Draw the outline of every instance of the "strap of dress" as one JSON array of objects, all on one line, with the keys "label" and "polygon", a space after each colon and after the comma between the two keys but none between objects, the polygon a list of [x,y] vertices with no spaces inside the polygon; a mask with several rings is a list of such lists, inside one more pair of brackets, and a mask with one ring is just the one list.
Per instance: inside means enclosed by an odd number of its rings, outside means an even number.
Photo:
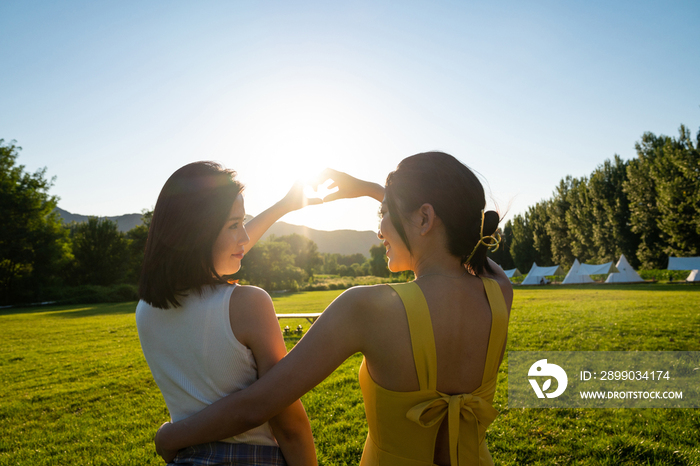
[{"label": "strap of dress", "polygon": [[437,358],[432,323],[427,303],[420,287],[414,282],[390,285],[402,300],[406,312],[411,339],[414,361],[421,390],[436,390],[437,378]]},{"label": "strap of dress", "polygon": [[506,338],[507,324],[508,319],[505,301],[500,287],[496,281],[489,278],[481,277],[491,309],[492,319],[486,362],[484,369],[482,380],[482,385],[495,378],[498,369],[501,352]]}]

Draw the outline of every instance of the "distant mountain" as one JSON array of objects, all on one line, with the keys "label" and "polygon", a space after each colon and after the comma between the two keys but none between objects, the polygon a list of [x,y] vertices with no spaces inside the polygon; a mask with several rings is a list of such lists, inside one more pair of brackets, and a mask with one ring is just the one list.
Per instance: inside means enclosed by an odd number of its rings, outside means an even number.
[{"label": "distant mountain", "polygon": [[[125,215],[109,217],[102,217],[116,222],[119,231],[126,232],[138,225],[142,223],[141,218],[142,214],[125,214]],[[74,221],[77,223],[87,222],[89,216],[71,213],[57,207],[55,210],[66,224]]]},{"label": "distant mountain", "polygon": [[[340,230],[330,231],[317,230],[302,226],[290,224],[283,222],[276,222],[261,238],[266,240],[270,235],[283,236],[295,233],[307,237],[317,244],[319,252],[326,253],[337,253],[345,255],[360,253],[369,258],[369,250],[372,245],[380,244],[375,231]],[[104,218],[116,221],[119,231],[125,232],[142,223],[140,214],[127,214],[125,215]],[[66,224],[75,221],[79,223],[86,222],[90,216],[71,213],[56,207],[56,211]],[[246,215],[246,221],[253,217]]]},{"label": "distant mountain", "polygon": [[263,235],[262,239],[267,239],[270,235],[281,236],[289,235],[295,233],[307,237],[317,244],[319,252],[326,253],[339,253],[345,255],[360,253],[369,258],[369,250],[371,246],[381,243],[377,236],[376,232],[370,231],[342,230],[327,231],[311,229],[307,227],[290,224],[283,222],[277,222]]}]

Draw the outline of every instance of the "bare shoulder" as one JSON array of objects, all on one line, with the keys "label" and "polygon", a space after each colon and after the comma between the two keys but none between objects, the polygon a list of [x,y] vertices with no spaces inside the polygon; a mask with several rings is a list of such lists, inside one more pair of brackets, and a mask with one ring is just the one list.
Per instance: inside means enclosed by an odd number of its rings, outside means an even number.
[{"label": "bare shoulder", "polygon": [[348,327],[365,329],[369,325],[373,325],[386,314],[392,303],[396,304],[395,294],[390,286],[382,285],[355,286],[345,291],[334,300],[324,312],[322,318],[327,322]]},{"label": "bare shoulder", "polygon": [[231,296],[229,304],[229,312],[232,320],[237,320],[238,325],[241,325],[241,321],[259,322],[261,318],[264,319],[274,314],[274,306],[270,295],[264,290],[255,286],[237,285]]},{"label": "bare shoulder", "polygon": [[372,312],[385,307],[390,302],[395,294],[391,287],[384,284],[376,285],[357,286],[350,288],[342,293],[334,302],[345,307],[349,307],[354,309],[359,312],[367,311]]},{"label": "bare shoulder", "polygon": [[244,306],[256,306],[272,304],[271,296],[263,289],[255,286],[243,285],[237,285],[231,296],[231,305]]},{"label": "bare shoulder", "polygon": [[365,353],[372,346],[371,342],[377,339],[375,335],[381,328],[385,328],[392,312],[392,301],[401,302],[394,297],[394,292],[388,285],[370,285],[353,287],[345,291],[330,304],[302,340],[300,344],[309,337],[324,339],[333,334],[333,344],[339,355],[339,363],[353,353],[360,352]]},{"label": "bare shoulder", "polygon": [[229,318],[233,333],[238,341],[252,349],[254,354],[264,348],[266,342],[271,341],[268,336],[279,334],[279,327],[271,297],[266,291],[258,287],[237,285],[232,294],[229,303]]},{"label": "bare shoulder", "polygon": [[510,314],[510,311],[513,299],[513,288],[510,279],[506,276],[501,267],[490,259],[489,258],[489,263],[495,273],[485,273],[484,276],[497,282],[503,294],[507,309]]},{"label": "bare shoulder", "polygon": [[503,294],[507,309],[509,314],[512,305],[513,297],[513,288],[510,279],[503,274],[499,274],[489,277],[497,282]]}]

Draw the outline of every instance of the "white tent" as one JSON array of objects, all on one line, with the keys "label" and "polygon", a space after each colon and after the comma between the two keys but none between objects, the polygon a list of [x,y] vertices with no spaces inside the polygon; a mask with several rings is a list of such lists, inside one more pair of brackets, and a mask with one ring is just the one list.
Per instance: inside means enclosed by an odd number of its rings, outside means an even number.
[{"label": "white tent", "polygon": [[516,268],[513,269],[505,270],[504,271],[504,272],[511,282],[513,282],[513,277],[521,277],[522,273]]},{"label": "white tent", "polygon": [[601,264],[581,264],[580,272],[587,275],[606,274],[619,272],[612,261],[607,263]]},{"label": "white tent", "polygon": [[700,257],[686,257],[682,258],[676,257],[669,257],[668,270],[691,270],[690,275],[686,279],[686,281],[693,282],[700,282]]},{"label": "white tent", "polygon": [[563,272],[560,266],[546,267],[542,267],[538,266],[534,262],[532,267],[525,279],[523,280],[522,285],[534,285],[545,284],[549,281],[544,277],[555,275],[563,275]]},{"label": "white tent", "polygon": [[576,258],[572,267],[562,283],[563,284],[570,284],[593,283],[593,281],[590,277],[590,275],[614,273],[618,271],[612,261],[604,264],[580,264]]},{"label": "white tent", "polygon": [[573,264],[562,283],[563,284],[572,284],[593,283],[593,281],[587,274],[581,273],[582,266],[576,258]]},{"label": "white tent", "polygon": [[621,255],[616,265],[618,272],[613,272],[609,274],[605,282],[606,283],[625,283],[642,282],[644,281],[635,270],[634,270],[626,259],[624,255]]}]

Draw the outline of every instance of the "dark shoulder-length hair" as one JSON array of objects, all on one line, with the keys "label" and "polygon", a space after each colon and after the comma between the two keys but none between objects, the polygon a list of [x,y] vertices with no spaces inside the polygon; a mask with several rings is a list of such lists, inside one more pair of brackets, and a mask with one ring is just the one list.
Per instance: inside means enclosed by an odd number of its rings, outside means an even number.
[{"label": "dark shoulder-length hair", "polygon": [[150,225],[138,290],[139,298],[156,307],[166,309],[179,306],[178,297],[190,292],[201,293],[204,286],[226,282],[215,271],[212,259],[212,247],[225,223],[236,198],[243,189],[243,185],[235,179],[235,172],[224,168],[215,162],[203,161],[189,164],[177,170],[166,182],[157,200]]},{"label": "dark shoulder-length hair", "polygon": [[[482,274],[485,270],[492,273],[486,257],[487,247],[479,242],[481,238],[482,212],[485,207],[485,197],[482,184],[469,168],[451,155],[440,152],[427,152],[408,157],[401,161],[395,170],[388,175],[385,188],[385,198],[391,221],[410,253],[411,249],[402,221],[408,219],[410,214],[426,203],[431,204],[436,214],[446,227],[448,251],[453,255],[460,258],[463,265],[476,275]],[[494,211],[484,212],[483,236],[492,235],[498,227],[499,215]]]}]

